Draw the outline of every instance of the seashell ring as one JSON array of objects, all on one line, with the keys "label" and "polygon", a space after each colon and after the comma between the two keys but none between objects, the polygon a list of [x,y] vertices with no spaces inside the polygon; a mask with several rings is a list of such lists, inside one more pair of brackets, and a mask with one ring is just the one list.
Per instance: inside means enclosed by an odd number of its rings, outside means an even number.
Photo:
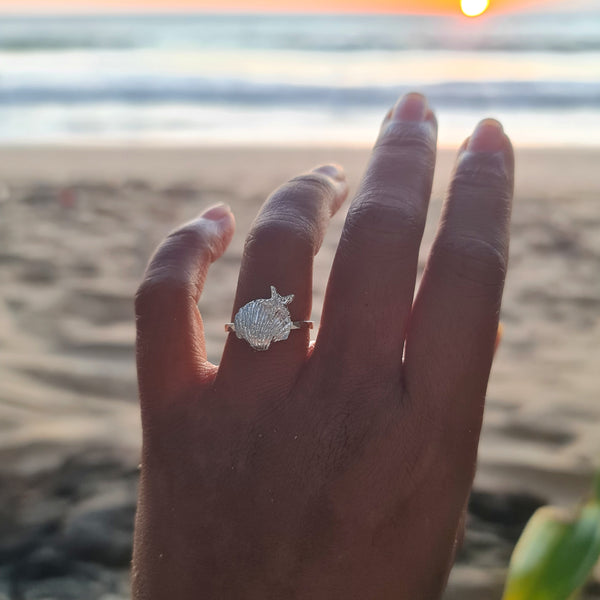
[{"label": "seashell ring", "polygon": [[283,296],[278,293],[275,287],[271,286],[271,297],[267,299],[260,299],[254,300],[241,307],[235,316],[234,323],[225,324],[225,330],[229,332],[235,332],[238,338],[246,340],[253,349],[259,351],[266,351],[270,346],[272,342],[282,341],[287,339],[292,329],[310,329],[314,326],[312,321],[291,321],[290,315],[287,305],[293,301],[294,295]]}]

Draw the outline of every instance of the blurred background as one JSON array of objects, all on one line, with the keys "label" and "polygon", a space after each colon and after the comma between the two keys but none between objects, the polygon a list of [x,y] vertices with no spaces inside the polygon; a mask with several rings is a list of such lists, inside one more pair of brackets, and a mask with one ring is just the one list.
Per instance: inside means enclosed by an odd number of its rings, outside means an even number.
[{"label": "blurred background", "polygon": [[[420,265],[421,270],[436,226],[457,147],[482,117],[498,117],[516,146],[517,174],[510,268],[503,309],[504,336],[493,370],[465,542],[445,599],[499,599],[511,551],[531,513],[544,503],[571,506],[586,494],[600,457],[599,363],[600,359],[600,0],[573,2],[497,0],[367,0],[117,2],[0,0],[0,599],[123,600],[128,598],[128,576],[140,440],[134,356],[133,295],[154,246],[173,228],[215,202],[229,202],[237,218],[237,232],[228,253],[212,268],[200,306],[205,320],[209,358],[218,363],[224,340],[223,323],[229,321],[244,238],[260,205],[272,189],[293,175],[330,160],[343,164],[355,189],[383,116],[401,93],[425,92],[438,116],[441,147]],[[319,320],[324,288],[343,222],[344,209],[332,223],[315,266],[314,319]],[[600,598],[599,572],[582,597]]]},{"label": "blurred background", "polygon": [[[310,4],[299,14],[281,14],[286,2],[272,2],[274,10],[242,15],[232,10],[227,14],[153,13],[93,14],[57,14],[3,17],[0,45],[2,123],[0,143],[170,142],[224,144],[321,144],[368,145],[383,111],[402,93],[417,88],[425,92],[439,115],[441,144],[458,145],[478,115],[491,112],[501,118],[517,143],[537,146],[566,144],[593,145],[600,135],[600,10],[596,1],[576,8],[572,3],[549,3],[527,10],[499,2],[477,18],[465,18],[458,1],[446,15],[444,1],[429,0],[431,14],[309,14]],[[475,12],[486,6],[485,0],[465,0],[463,10]],[[379,2],[391,11],[393,2]],[[220,8],[214,3],[204,2],[207,8]],[[80,12],[86,3],[76,3]]]}]

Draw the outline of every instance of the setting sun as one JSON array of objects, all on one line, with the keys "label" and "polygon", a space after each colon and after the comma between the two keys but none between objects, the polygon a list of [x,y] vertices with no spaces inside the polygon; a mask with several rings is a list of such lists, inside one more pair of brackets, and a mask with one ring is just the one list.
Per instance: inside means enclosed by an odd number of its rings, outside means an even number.
[{"label": "setting sun", "polygon": [[480,15],[486,11],[489,6],[489,0],[461,0],[461,7],[462,11],[466,16],[473,17]]}]

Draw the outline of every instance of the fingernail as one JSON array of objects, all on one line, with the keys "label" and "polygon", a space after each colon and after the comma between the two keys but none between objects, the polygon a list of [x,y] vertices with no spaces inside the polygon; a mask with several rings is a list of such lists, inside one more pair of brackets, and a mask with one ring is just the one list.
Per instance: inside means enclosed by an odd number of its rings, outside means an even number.
[{"label": "fingernail", "polygon": [[402,97],[396,104],[392,110],[391,118],[397,120],[419,122],[424,121],[428,113],[429,109],[428,103],[426,99],[422,94],[416,93],[409,93]]},{"label": "fingernail", "polygon": [[230,207],[224,203],[220,203],[206,210],[201,216],[202,218],[214,221],[218,221],[228,217],[231,212]]},{"label": "fingernail", "polygon": [[345,173],[342,167],[338,165],[334,164],[328,164],[326,165],[322,165],[313,169],[313,173],[314,172],[322,173],[330,177],[339,182],[345,181],[346,177]]},{"label": "fingernail", "polygon": [[506,146],[504,131],[502,125],[494,119],[487,119],[483,120],[478,124],[470,138],[467,147],[468,150],[484,152],[498,152],[503,150]]}]

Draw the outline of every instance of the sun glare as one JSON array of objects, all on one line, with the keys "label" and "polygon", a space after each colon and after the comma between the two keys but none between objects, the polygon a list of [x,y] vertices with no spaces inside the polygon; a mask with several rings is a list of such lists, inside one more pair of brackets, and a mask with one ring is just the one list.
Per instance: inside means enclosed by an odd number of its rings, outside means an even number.
[{"label": "sun glare", "polygon": [[461,0],[461,7],[462,11],[466,16],[473,17],[480,15],[486,11],[489,6],[489,0]]}]

